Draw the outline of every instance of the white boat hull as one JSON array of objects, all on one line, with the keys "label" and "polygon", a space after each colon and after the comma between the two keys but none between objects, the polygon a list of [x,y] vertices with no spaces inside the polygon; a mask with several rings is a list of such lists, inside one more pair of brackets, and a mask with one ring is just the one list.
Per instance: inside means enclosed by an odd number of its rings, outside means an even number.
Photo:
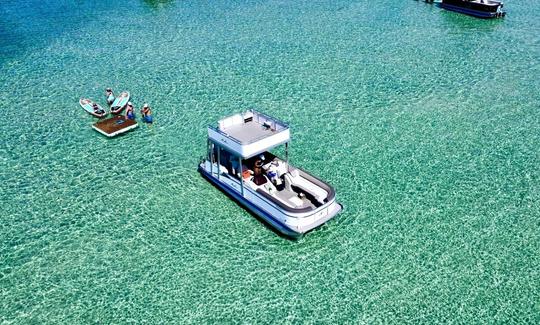
[{"label": "white boat hull", "polygon": [[278,231],[284,235],[295,238],[299,237],[323,224],[335,216],[342,210],[342,206],[333,198],[328,202],[315,209],[306,212],[292,213],[281,208],[277,205],[261,196],[260,194],[247,186],[243,186],[243,194],[239,180],[221,174],[218,179],[217,165],[212,172],[210,162],[206,161],[200,164],[199,169],[200,173],[219,188],[230,195],[252,212],[272,226]]}]

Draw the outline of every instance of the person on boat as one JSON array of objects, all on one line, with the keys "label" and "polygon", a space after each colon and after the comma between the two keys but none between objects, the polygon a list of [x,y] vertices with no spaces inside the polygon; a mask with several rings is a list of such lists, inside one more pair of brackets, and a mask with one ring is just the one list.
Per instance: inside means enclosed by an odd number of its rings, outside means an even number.
[{"label": "person on boat", "polygon": [[255,161],[254,168],[253,182],[258,186],[260,186],[266,183],[266,177],[264,176],[262,171],[263,161],[259,159],[258,159]]},{"label": "person on boat", "polygon": [[128,102],[126,108],[126,119],[134,120],[135,119],[135,115],[133,106],[131,102]]},{"label": "person on boat", "polygon": [[111,88],[107,88],[105,93],[106,95],[108,105],[111,105],[114,101],[114,95]]},{"label": "person on boat", "polygon": [[231,168],[231,174],[234,175],[239,176],[241,172],[240,169],[240,165],[238,159],[238,158],[233,155],[231,155],[229,159],[230,164]]},{"label": "person on boat", "polygon": [[271,182],[275,185],[281,185],[281,181],[279,177],[278,176],[278,166],[277,162],[271,162],[267,170],[267,175]]},{"label": "person on boat", "polygon": [[151,110],[148,104],[144,103],[143,108],[141,110],[142,117],[144,122],[149,123],[153,123],[153,119]]},{"label": "person on boat", "polygon": [[92,103],[94,104],[92,106],[95,114],[102,114],[104,113],[103,109],[99,107],[96,103]]}]

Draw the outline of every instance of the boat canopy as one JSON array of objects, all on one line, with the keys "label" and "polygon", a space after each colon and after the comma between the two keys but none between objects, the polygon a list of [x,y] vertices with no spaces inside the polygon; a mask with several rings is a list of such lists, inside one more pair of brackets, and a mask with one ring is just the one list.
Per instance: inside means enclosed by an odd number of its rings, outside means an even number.
[{"label": "boat canopy", "polygon": [[217,127],[212,125],[208,126],[208,139],[240,157],[246,159],[269,150],[279,145],[290,142],[290,132],[289,127],[286,123],[262,113],[252,110],[230,116],[218,121]]}]

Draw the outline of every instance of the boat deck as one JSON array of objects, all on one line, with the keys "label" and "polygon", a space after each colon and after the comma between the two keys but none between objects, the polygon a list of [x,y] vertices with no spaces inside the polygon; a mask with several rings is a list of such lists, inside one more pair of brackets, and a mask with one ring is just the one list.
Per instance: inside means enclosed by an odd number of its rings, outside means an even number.
[{"label": "boat deck", "polygon": [[254,121],[250,121],[245,123],[232,125],[221,130],[229,136],[237,140],[241,143],[251,143],[255,141],[272,135],[276,133],[276,130],[272,129],[268,126],[263,125],[258,123]]},{"label": "boat deck", "polygon": [[317,207],[306,197],[300,198],[297,193],[290,191],[286,189],[282,189],[282,190],[276,192],[275,195],[280,199],[285,202],[290,206],[296,208],[307,208],[314,209]]},{"label": "boat deck", "polygon": [[92,125],[95,130],[108,137],[113,137],[126,132],[139,126],[135,120],[126,119],[123,115],[119,115],[111,118],[100,121]]},{"label": "boat deck", "polygon": [[218,121],[218,126],[208,125],[208,139],[219,146],[226,147],[228,151],[239,157],[245,158],[249,158],[275,147],[286,143],[290,141],[290,132],[287,124],[264,114],[253,110],[250,110],[245,112],[233,115]]}]

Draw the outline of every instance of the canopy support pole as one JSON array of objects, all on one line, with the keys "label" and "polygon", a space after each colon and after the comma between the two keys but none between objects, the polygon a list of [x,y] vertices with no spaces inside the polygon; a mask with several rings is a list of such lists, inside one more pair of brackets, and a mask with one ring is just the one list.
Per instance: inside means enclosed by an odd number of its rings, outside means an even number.
[{"label": "canopy support pole", "polygon": [[209,138],[207,141],[207,160],[210,161],[211,159],[211,142]]},{"label": "canopy support pole", "polygon": [[238,157],[239,161],[239,165],[240,173],[239,171],[240,177],[240,181],[241,193],[242,197],[244,197],[244,193],[243,178],[242,158],[240,156]]},{"label": "canopy support pole", "polygon": [[289,142],[285,143],[285,153],[287,168],[287,172],[289,172],[289,143],[287,143]]},{"label": "canopy support pole", "polygon": [[213,175],[214,171],[214,152],[215,144],[212,142],[211,141],[210,148],[210,157],[211,163],[210,170],[210,174]]},{"label": "canopy support pole", "polygon": [[217,147],[217,179],[220,180],[220,153],[221,149],[219,145]]}]

